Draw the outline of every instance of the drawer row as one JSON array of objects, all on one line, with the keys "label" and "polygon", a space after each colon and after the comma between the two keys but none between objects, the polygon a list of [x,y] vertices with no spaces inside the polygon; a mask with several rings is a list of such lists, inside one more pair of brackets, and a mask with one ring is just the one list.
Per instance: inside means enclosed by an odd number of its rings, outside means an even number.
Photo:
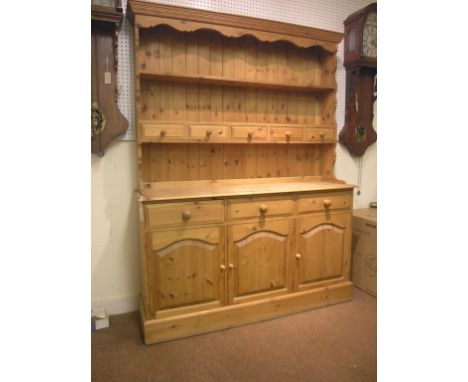
[{"label": "drawer row", "polygon": [[332,143],[336,141],[336,133],[334,127],[310,127],[255,125],[241,124],[243,125],[219,124],[196,124],[174,123],[141,123],[142,141],[155,141],[157,142],[187,140],[202,142],[231,141],[242,142],[271,142],[286,143],[290,142],[327,143]]},{"label": "drawer row", "polygon": [[[267,197],[263,198],[252,198],[234,199],[228,201],[228,220],[255,218],[264,218],[282,215],[290,215],[298,213],[314,212],[352,208],[352,192],[340,193],[315,194],[311,196],[303,196],[295,200],[290,197],[276,198]],[[145,208],[147,228],[152,228],[172,225],[206,223],[222,223],[225,219],[224,200],[215,200],[213,201],[199,201],[175,203],[167,203],[147,204]]]}]

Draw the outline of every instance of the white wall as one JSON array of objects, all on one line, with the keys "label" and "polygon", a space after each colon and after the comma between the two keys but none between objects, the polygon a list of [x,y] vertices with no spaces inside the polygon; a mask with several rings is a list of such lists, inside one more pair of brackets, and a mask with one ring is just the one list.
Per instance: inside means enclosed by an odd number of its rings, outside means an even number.
[{"label": "white wall", "polygon": [[93,308],[106,307],[110,313],[118,313],[137,309],[137,296],[139,292],[138,245],[138,235],[137,224],[138,218],[134,192],[137,187],[137,177],[136,150],[134,141],[116,141],[107,148],[105,154],[102,158],[92,155],[92,220],[91,224],[92,234],[92,302]]},{"label": "white wall", "polygon": [[[137,223],[138,219],[133,191],[137,187],[135,141],[117,141],[111,144],[102,158],[92,155],[92,302],[93,308],[106,307],[109,313],[114,314],[137,310],[140,287],[139,273]],[[350,14],[372,2],[368,0],[352,0],[348,1],[336,0],[239,0],[235,1],[215,0],[158,0],[162,3],[192,7],[269,19],[343,32],[343,20]],[[365,208],[370,201],[376,201],[376,144],[370,147],[362,158],[361,195],[354,197],[354,208]],[[335,173],[338,178],[353,184],[358,184],[358,168],[359,160],[352,157],[344,147],[338,144]],[[338,66],[336,75],[338,84],[336,117],[337,123],[337,131],[341,131],[344,121],[345,74],[343,66],[343,42],[338,48]],[[119,77],[123,74],[131,79],[131,73],[120,73]],[[133,122],[133,116],[127,116]]]}]

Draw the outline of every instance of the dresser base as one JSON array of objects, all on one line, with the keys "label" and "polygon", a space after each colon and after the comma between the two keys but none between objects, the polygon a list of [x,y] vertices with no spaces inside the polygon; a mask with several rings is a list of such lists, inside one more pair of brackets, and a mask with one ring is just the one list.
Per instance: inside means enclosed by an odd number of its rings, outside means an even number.
[{"label": "dresser base", "polygon": [[145,344],[151,344],[184,337],[220,330],[273,318],[316,308],[322,307],[352,300],[352,283],[347,281],[338,284],[285,295],[236,305],[231,305],[220,308],[165,318],[150,320],[145,319],[144,308],[140,308]]}]

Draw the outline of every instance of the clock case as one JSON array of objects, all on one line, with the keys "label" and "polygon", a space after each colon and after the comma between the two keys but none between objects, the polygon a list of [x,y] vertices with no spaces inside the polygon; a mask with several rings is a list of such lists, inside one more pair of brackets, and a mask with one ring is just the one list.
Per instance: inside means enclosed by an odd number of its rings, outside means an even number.
[{"label": "clock case", "polygon": [[123,17],[123,10],[120,0],[92,0],[91,9],[91,133],[91,152],[102,157],[107,146],[115,139],[126,132],[128,125],[128,121],[119,110],[117,102],[118,89],[117,82],[117,50],[118,34]]},{"label": "clock case", "polygon": [[[368,147],[376,141],[377,135],[375,131],[372,127],[373,117],[373,103],[375,99],[374,90],[374,80],[377,73],[377,57],[363,57],[363,28],[368,15],[372,12],[377,12],[377,3],[373,3],[350,15],[344,22],[345,29],[344,62],[344,66],[346,70],[346,105],[345,124],[339,135],[339,140],[350,152],[354,156],[362,156]],[[348,48],[350,41],[350,31],[355,28],[355,48],[350,52]],[[359,137],[358,131],[361,132]]]}]

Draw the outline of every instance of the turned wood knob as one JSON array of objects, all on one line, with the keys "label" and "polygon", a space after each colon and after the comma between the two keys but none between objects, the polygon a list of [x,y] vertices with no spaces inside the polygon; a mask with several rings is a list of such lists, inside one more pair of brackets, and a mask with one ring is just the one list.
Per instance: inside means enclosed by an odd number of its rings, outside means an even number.
[{"label": "turned wood knob", "polygon": [[324,139],[323,138],[325,137],[325,133],[324,132],[320,132],[319,134],[320,138]]},{"label": "turned wood knob", "polygon": [[192,215],[190,211],[189,210],[185,210],[184,212],[183,210],[182,216],[184,220],[186,220],[190,219]]},{"label": "turned wood knob", "polygon": [[226,268],[227,267],[223,264],[222,265],[221,263],[220,268],[223,272]]},{"label": "turned wood knob", "polygon": [[228,269],[232,269],[230,270],[234,269],[234,264],[230,263],[229,263],[228,267],[230,268]]},{"label": "turned wood knob", "polygon": [[163,137],[166,135],[167,131],[164,129],[160,131],[160,136]]},{"label": "turned wood knob", "polygon": [[332,202],[331,200],[327,199],[326,198],[323,202],[323,205],[327,208],[329,208],[331,206]]},{"label": "turned wood knob", "polygon": [[252,138],[254,133],[253,130],[249,130],[248,133],[248,137],[251,138]]},{"label": "turned wood knob", "polygon": [[263,204],[261,205],[260,205],[259,209],[261,214],[265,214],[266,213],[268,209],[267,205]]},{"label": "turned wood knob", "polygon": [[301,254],[300,253],[296,253],[296,255],[295,255],[298,260],[301,258]]},{"label": "turned wood knob", "polygon": [[286,131],[286,133],[285,134],[287,139],[290,139],[291,133],[290,131]]},{"label": "turned wood knob", "polygon": [[208,137],[212,135],[212,130],[207,130],[206,133],[207,138]]}]

